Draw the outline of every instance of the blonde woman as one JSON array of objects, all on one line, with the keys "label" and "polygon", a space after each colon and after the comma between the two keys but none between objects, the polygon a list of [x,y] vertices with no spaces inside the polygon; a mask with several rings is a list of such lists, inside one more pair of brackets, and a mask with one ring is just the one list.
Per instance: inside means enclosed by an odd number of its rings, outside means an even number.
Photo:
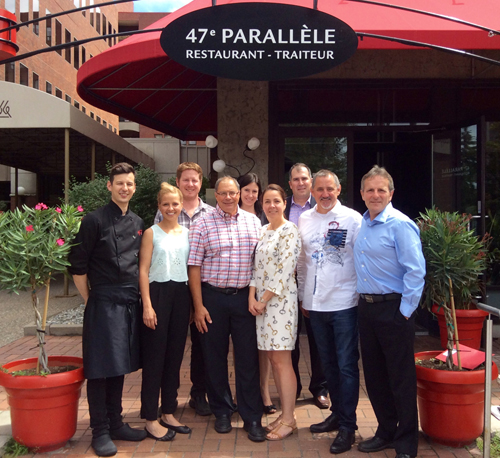
[{"label": "blonde woman", "polygon": [[[180,384],[179,373],[184,351],[190,315],[191,301],[188,285],[187,262],[189,252],[188,229],[179,225],[178,218],[182,208],[183,197],[181,191],[167,183],[162,183],[158,198],[158,208],[163,217],[161,221],[144,232],[140,252],[140,271],[139,282],[143,306],[142,355],[143,363],[141,401],[141,418],[146,418],[146,430],[148,437],[161,441],[171,441],[176,433],[189,434],[192,430],[175,419],[174,414],[177,407],[177,391]],[[158,401],[160,393],[162,414],[159,422],[157,421],[158,411]]]}]

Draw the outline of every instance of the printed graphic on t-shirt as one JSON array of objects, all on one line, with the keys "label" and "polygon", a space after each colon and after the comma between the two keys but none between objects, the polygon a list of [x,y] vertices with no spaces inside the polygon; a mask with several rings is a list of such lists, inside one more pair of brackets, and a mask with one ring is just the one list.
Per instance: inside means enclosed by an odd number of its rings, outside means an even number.
[{"label": "printed graphic on t-shirt", "polygon": [[340,250],[346,247],[345,246],[347,235],[347,229],[340,229],[339,224],[335,221],[329,222],[329,227],[326,233],[318,233],[311,238],[311,244],[314,249],[312,255],[312,259],[315,261],[317,268],[322,268],[326,263],[344,265],[344,253]]}]

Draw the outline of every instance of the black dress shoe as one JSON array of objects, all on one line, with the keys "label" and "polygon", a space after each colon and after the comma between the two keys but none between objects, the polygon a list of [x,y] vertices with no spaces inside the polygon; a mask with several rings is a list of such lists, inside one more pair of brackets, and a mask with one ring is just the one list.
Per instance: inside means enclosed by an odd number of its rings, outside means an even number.
[{"label": "black dress shoe", "polygon": [[339,429],[339,423],[338,416],[333,412],[329,417],[322,422],[316,424],[310,425],[310,431],[313,433],[319,433],[330,432]]},{"label": "black dress shoe", "polygon": [[329,407],[329,401],[327,397],[323,395],[318,395],[320,396],[314,396],[314,404],[320,409],[328,409]]},{"label": "black dress shoe", "polygon": [[97,437],[93,437],[92,440],[91,445],[95,452],[97,456],[107,457],[115,455],[117,452],[117,448],[113,442],[109,434],[107,433]]},{"label": "black dress shoe", "polygon": [[358,450],[362,452],[369,453],[381,451],[388,448],[394,448],[391,441],[387,441],[375,435],[373,438],[363,441],[358,444]]},{"label": "black dress shoe", "polygon": [[335,454],[339,454],[350,450],[355,441],[355,433],[351,433],[344,429],[340,429],[335,439],[331,445],[330,449],[330,453]]},{"label": "black dress shoe", "polygon": [[260,421],[254,421],[250,422],[244,422],[244,430],[248,433],[248,437],[251,441],[256,442],[262,442],[266,440],[266,436],[267,432],[262,426]]},{"label": "black dress shoe", "polygon": [[204,395],[202,396],[192,396],[189,401],[189,406],[194,409],[195,409],[197,415],[203,416],[207,416],[212,414],[208,403]]},{"label": "black dress shoe", "polygon": [[144,440],[147,436],[145,430],[139,430],[131,428],[128,424],[124,423],[120,428],[114,430],[110,430],[110,435],[111,439],[115,440],[136,441],[140,441]]},{"label": "black dress shoe", "polygon": [[222,415],[218,417],[217,416],[215,423],[215,429],[217,433],[224,434],[229,433],[232,429],[231,421],[230,416],[226,415]]},{"label": "black dress shoe", "polygon": [[396,456],[396,458],[415,458],[408,454],[402,453],[397,453]]},{"label": "black dress shoe", "polygon": [[173,430],[169,429],[165,435],[161,437],[157,437],[155,436],[146,429],[145,428],[145,432],[147,436],[148,437],[158,441],[166,442],[171,441],[173,440],[176,434],[177,433]]},{"label": "black dress shoe", "polygon": [[189,434],[192,432],[191,428],[185,425],[176,426],[168,424],[161,419],[160,418],[159,424],[164,427],[174,431],[180,434]]}]

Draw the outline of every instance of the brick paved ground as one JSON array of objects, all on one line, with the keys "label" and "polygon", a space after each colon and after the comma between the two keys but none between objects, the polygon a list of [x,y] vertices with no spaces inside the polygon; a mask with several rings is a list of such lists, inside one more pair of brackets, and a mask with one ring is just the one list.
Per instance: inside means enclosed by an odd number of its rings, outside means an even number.
[{"label": "brick paved ground", "polygon": [[[250,441],[242,429],[242,422],[236,413],[232,418],[233,429],[231,433],[223,435],[217,434],[214,430],[214,417],[198,417],[187,405],[190,386],[189,375],[189,359],[190,345],[189,338],[185,348],[185,355],[181,370],[181,386],[179,392],[179,406],[177,414],[181,421],[191,427],[193,431],[190,435],[177,435],[174,441],[165,443],[155,441],[149,438],[140,443],[117,442],[118,450],[117,458],[200,458],[217,457],[222,458],[241,457],[262,458],[266,457],[279,458],[316,458],[332,456],[329,452],[329,447],[336,433],[311,434],[308,429],[309,425],[321,421],[329,415],[329,410],[320,410],[310,403],[308,397],[309,393],[304,392],[297,403],[296,412],[299,430],[285,441],[256,443]],[[54,458],[64,457],[75,458],[95,456],[90,446],[91,436],[85,386],[82,391],[76,434],[66,447],[50,454]],[[126,376],[123,400],[125,420],[135,427],[144,427],[144,422],[139,418],[141,373],[137,372]],[[421,432],[420,436],[419,457],[462,458],[469,458],[480,453],[476,448],[454,449],[431,443]],[[376,427],[376,422],[362,379],[358,409],[358,420],[359,430],[356,436],[356,443],[373,435]],[[24,337],[0,348],[0,364],[24,357],[36,356],[36,350],[32,348],[36,341],[31,337]],[[81,355],[81,337],[57,337],[47,336],[48,354],[60,354]],[[395,458],[394,449],[368,455],[358,452],[355,445],[351,451],[340,456],[344,458]],[[301,335],[301,349],[306,358],[301,358],[301,370],[303,385],[307,387],[309,382],[309,364],[307,344],[307,338]],[[439,348],[438,339],[427,336],[416,336],[416,351],[421,351]],[[5,391],[0,387],[0,419],[8,409]],[[500,390],[496,382],[493,387],[493,405],[500,405]],[[264,425],[272,421],[277,415],[262,418]],[[277,401],[278,396],[273,384],[271,396]],[[494,353],[500,355],[500,345],[494,344]],[[234,386],[234,373],[230,372],[230,376]],[[38,453],[37,457],[46,456]]]}]

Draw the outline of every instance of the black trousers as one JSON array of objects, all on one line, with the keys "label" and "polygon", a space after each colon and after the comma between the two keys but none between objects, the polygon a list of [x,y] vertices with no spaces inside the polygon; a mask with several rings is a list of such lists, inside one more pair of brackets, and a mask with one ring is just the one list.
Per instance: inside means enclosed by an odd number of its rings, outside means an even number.
[{"label": "black trousers", "polygon": [[263,405],[260,392],[259,369],[259,362],[257,345],[255,317],[248,312],[248,288],[245,288],[235,295],[227,295],[202,287],[203,304],[207,308],[212,320],[211,324],[207,323],[208,331],[200,335],[206,371],[207,391],[210,408],[216,417],[223,415],[230,415],[234,412],[233,401],[228,378],[228,365],[229,337],[231,336],[234,348],[236,389],[238,404],[238,411],[244,422],[260,421],[263,413]]},{"label": "black trousers", "polygon": [[150,287],[151,301],[157,316],[157,325],[154,330],[142,324],[141,349],[143,364],[141,398],[141,417],[149,421],[153,421],[157,419],[159,395],[161,391],[161,408],[163,414],[173,414],[177,407],[177,394],[180,383],[179,373],[183,357],[190,315],[191,299],[187,283],[170,281],[168,282],[151,282]]},{"label": "black trousers", "polygon": [[123,425],[121,413],[122,413],[122,395],[124,383],[124,375],[113,377],[87,380],[87,396],[89,407],[90,421],[90,425],[94,437],[98,437],[109,432],[109,430],[114,430],[119,428]]},{"label": "black trousers", "polygon": [[[310,319],[304,316],[299,312],[298,328],[297,333],[299,338],[302,327],[302,321],[304,321],[308,338],[311,366],[311,378],[309,386],[309,390],[314,397],[323,396],[327,396],[328,392],[327,383],[323,370],[316,343],[310,322]],[[299,341],[298,339],[295,347],[291,354],[293,367],[297,381],[297,397],[301,394],[302,387],[299,368],[300,350]]]},{"label": "black trousers", "polygon": [[414,358],[414,316],[407,320],[399,310],[400,300],[375,303],[368,303],[360,297],[358,309],[359,329],[362,359],[367,391],[378,422],[377,436],[385,440],[394,442],[396,452],[416,456],[418,447],[418,423],[416,374]]},{"label": "black trousers", "polygon": [[201,345],[200,334],[194,322],[190,326],[191,344],[190,379],[192,383],[190,393],[192,397],[200,396],[204,397],[206,393],[206,380],[205,367]]}]

